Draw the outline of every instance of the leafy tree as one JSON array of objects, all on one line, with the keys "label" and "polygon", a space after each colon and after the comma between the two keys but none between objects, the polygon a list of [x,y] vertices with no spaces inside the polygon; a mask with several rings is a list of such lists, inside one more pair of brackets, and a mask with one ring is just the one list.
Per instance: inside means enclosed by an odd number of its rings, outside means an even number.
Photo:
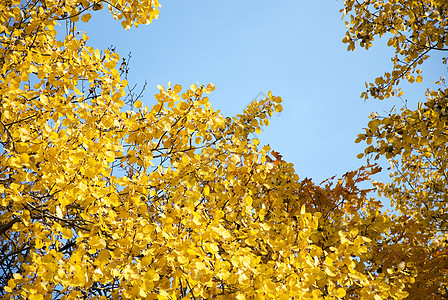
[{"label": "leafy tree", "polygon": [[[300,181],[292,166],[268,146],[261,147],[258,140],[249,138],[250,133],[259,132],[275,110],[280,111],[282,99],[269,93],[264,100],[251,102],[241,115],[225,118],[211,107],[207,95],[215,89],[212,84],[184,89],[178,85],[159,86],[156,105],[148,109],[127,87],[126,64],[112,49],[101,51],[87,46],[88,36],[76,34],[76,21],[89,21],[91,11],[100,10],[106,2],[110,11],[126,28],[149,23],[158,16],[159,2],[119,0],[99,1],[75,0],[0,1],[1,32],[0,115],[0,205],[1,209],[0,240],[0,294],[3,299],[338,299],[401,299],[407,296],[406,287],[414,281],[414,269],[404,261],[396,261],[394,245],[387,242],[394,237],[392,218],[380,211],[380,203],[368,198],[368,191],[356,187],[379,170],[374,166],[368,166],[317,186],[307,179]],[[66,34],[56,25],[66,21]]]},{"label": "leafy tree", "polygon": [[[448,264],[447,231],[448,179],[447,174],[448,98],[448,90],[443,76],[437,83],[437,89],[427,89],[426,99],[419,103],[417,109],[411,109],[405,106],[398,112],[394,110],[383,116],[373,114],[365,132],[359,136],[357,141],[365,140],[369,146],[365,150],[364,154],[374,158],[386,157],[393,167],[391,183],[379,185],[381,193],[391,199],[393,208],[400,213],[396,220],[394,231],[402,237],[395,242],[401,245],[400,253],[409,261],[414,261],[418,274],[416,281],[408,290],[413,299],[435,299],[448,298]],[[344,40],[348,45],[348,50],[353,50],[357,42],[368,50],[376,36],[388,35],[388,45],[394,47],[396,55],[392,58],[393,70],[368,85],[368,90],[362,96],[366,99],[370,96],[381,100],[392,95],[402,96],[403,92],[396,87],[401,80],[421,83],[422,77],[419,66],[429,57],[430,53],[448,51],[448,2],[439,0],[399,1],[377,1],[344,1],[345,7],[344,14],[350,15],[350,21],[346,23],[348,31]],[[446,65],[447,58],[443,58],[441,62]]]}]

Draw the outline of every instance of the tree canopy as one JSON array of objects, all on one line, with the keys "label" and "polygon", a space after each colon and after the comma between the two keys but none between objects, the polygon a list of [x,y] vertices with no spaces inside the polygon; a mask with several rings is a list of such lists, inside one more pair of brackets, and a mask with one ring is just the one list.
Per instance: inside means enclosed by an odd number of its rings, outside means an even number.
[{"label": "tree canopy", "polygon": [[[395,223],[403,237],[395,242],[402,245],[402,251],[411,261],[415,261],[418,270],[415,284],[408,289],[413,298],[419,299],[431,297],[438,299],[448,297],[447,274],[448,269],[447,228],[447,179],[447,154],[448,118],[447,103],[448,91],[443,73],[439,81],[426,90],[426,97],[420,101],[415,109],[405,106],[398,111],[394,109],[387,115],[372,114],[371,119],[364,133],[358,136],[357,142],[364,140],[369,145],[363,153],[373,159],[384,157],[388,159],[392,168],[390,183],[379,185],[380,193],[391,199],[393,207],[400,214]],[[348,49],[354,49],[356,42],[367,49],[372,46],[373,38],[386,35],[389,39],[387,44],[395,49],[395,56],[391,59],[393,63],[393,70],[378,78],[374,82],[367,85],[368,89],[362,96],[366,99],[370,96],[381,100],[393,96],[403,96],[404,92],[397,88],[400,81],[405,80],[411,83],[421,83],[423,74],[419,66],[435,52],[443,53],[448,51],[448,5],[446,1],[345,1],[344,13],[350,15],[350,22],[346,22],[348,30],[344,42],[348,43]],[[445,65],[448,57],[443,57],[440,63]]]},{"label": "tree canopy", "polygon": [[[378,141],[378,146],[368,146],[366,154],[386,155],[396,166],[393,183],[378,185],[380,192],[392,198],[398,216],[382,211],[380,201],[371,197],[371,190],[359,188],[381,169],[371,164],[346,174],[340,179],[331,178],[320,185],[299,177],[291,164],[283,160],[281,154],[249,135],[269,125],[269,116],[282,109],[282,99],[269,92],[265,99],[251,102],[242,113],[233,117],[225,117],[211,106],[209,96],[215,88],[213,84],[193,84],[188,88],[175,84],[158,86],[157,103],[148,108],[128,86],[126,75],[129,65],[112,49],[94,49],[88,46],[88,35],[76,32],[76,22],[88,22],[97,10],[108,9],[124,28],[150,23],[159,16],[159,1],[97,0],[9,0],[0,2],[0,134],[0,215],[0,296],[4,299],[371,299],[396,299],[446,296],[445,187],[445,162],[446,90],[428,91],[428,100],[415,111],[408,110],[385,117],[374,116],[361,140]],[[431,1],[421,7],[412,1],[401,2],[345,1],[345,14],[353,13],[346,38],[351,50],[359,39],[361,46],[369,47],[375,35],[392,32],[398,55],[404,55],[410,69],[386,76],[368,89],[377,98],[393,96],[392,87],[415,71],[414,59],[426,53],[413,44],[422,41],[429,50],[447,48],[440,36],[446,33],[446,5],[441,1]],[[409,36],[407,26],[419,34],[415,39]],[[396,17],[385,17],[393,11]],[[400,60],[394,59],[394,69]]]}]

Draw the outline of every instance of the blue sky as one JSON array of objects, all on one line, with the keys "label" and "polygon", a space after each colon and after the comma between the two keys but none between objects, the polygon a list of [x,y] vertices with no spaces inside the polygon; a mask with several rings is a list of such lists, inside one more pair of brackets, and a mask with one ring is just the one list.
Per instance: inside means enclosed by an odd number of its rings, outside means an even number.
[{"label": "blue sky", "polygon": [[[241,112],[260,92],[267,94],[269,90],[284,99],[284,111],[272,118],[271,125],[258,136],[262,144],[270,144],[272,148],[281,153],[286,161],[294,163],[297,174],[302,178],[311,178],[317,183],[333,175],[341,176],[347,171],[360,167],[366,161],[357,159],[356,155],[363,151],[365,145],[353,143],[356,137],[367,125],[369,113],[376,111],[388,111],[394,105],[402,107],[401,100],[369,100],[365,102],[358,97],[364,90],[364,83],[391,70],[392,49],[385,47],[386,40],[379,40],[369,52],[360,48],[353,52],[346,52],[346,46],[341,41],[345,34],[346,28],[339,12],[342,1],[267,1],[263,0],[227,1],[161,1],[160,17],[148,26],[140,26],[127,31],[105,11],[94,13],[90,22],[78,25],[78,30],[85,31],[90,38],[88,45],[101,49],[114,45],[121,56],[126,56],[130,51],[132,55],[129,83],[142,86],[145,80],[149,83],[142,102],[150,107],[155,101],[153,95],[158,92],[156,85],[165,85],[170,81],[188,88],[192,83],[214,83],[217,89],[210,96],[214,109],[219,110],[227,117]],[[423,97],[426,87],[442,73],[442,67],[439,59],[434,59],[423,68],[425,77],[423,83],[404,86],[407,98],[412,106]],[[385,174],[380,177],[385,180],[389,176]]]}]

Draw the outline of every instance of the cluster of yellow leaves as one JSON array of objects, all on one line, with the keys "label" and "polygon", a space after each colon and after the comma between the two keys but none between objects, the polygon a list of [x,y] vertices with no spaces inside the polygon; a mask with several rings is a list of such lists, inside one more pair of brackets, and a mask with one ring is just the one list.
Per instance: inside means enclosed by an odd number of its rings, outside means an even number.
[{"label": "cluster of yellow leaves", "polygon": [[[445,79],[441,76],[437,90],[427,90],[424,103],[419,102],[417,109],[411,109],[405,106],[398,112],[394,109],[387,115],[372,114],[371,119],[364,133],[358,136],[357,142],[366,141],[368,145],[363,154],[376,159],[383,157],[387,158],[391,164],[391,182],[387,184],[378,184],[381,194],[390,198],[393,207],[399,214],[395,217],[391,231],[395,234],[396,254],[400,254],[397,260],[403,259],[414,266],[417,276],[414,283],[406,289],[412,299],[439,299],[448,297],[447,215],[448,197],[447,157],[448,129],[448,90],[445,84]],[[348,43],[349,50],[353,50],[357,41],[367,49],[371,46],[374,37],[386,34],[389,38],[388,45],[395,48],[396,54],[392,60],[394,64],[394,70],[375,80],[375,84],[370,84],[368,92],[375,98],[382,99],[394,95],[393,87],[397,85],[401,79],[420,83],[422,79],[418,65],[428,58],[430,52],[448,51],[448,2],[435,0],[411,1],[399,1],[393,0],[375,1],[344,1],[345,7],[344,14],[350,14],[350,21],[346,22],[348,29],[344,42]],[[442,63],[446,65],[446,58],[442,58]],[[361,96],[367,99],[367,92]],[[394,94],[400,96],[402,92]]]},{"label": "cluster of yellow leaves", "polygon": [[344,9],[341,10],[344,15],[348,15],[350,20],[345,22],[348,29],[343,42],[348,44],[347,50],[354,50],[357,41],[362,48],[369,49],[376,36],[381,37],[385,34],[388,38],[388,46],[395,48],[395,56],[391,59],[393,63],[393,70],[376,79],[374,83],[366,84],[368,91],[363,93],[362,97],[366,99],[370,96],[381,100],[394,95],[400,95],[401,91],[395,87],[400,81],[405,79],[411,83],[422,81],[421,71],[418,67],[429,57],[428,53],[433,50],[441,50],[446,51],[448,47],[448,5],[445,0],[350,0],[344,0]]},{"label": "cluster of yellow leaves", "polygon": [[419,270],[418,282],[410,293],[417,299],[426,295],[432,295],[436,298],[445,294],[444,288],[447,284],[448,259],[446,255],[447,247],[446,227],[447,227],[448,186],[446,169],[448,160],[447,153],[448,115],[446,111],[448,90],[444,88],[437,91],[428,92],[428,97],[425,104],[420,104],[416,110],[404,108],[401,113],[392,112],[386,117],[373,116],[364,134],[359,135],[357,141],[365,140],[369,144],[364,153],[377,159],[381,156],[386,157],[391,164],[391,183],[379,185],[382,195],[390,197],[393,207],[402,214],[397,219],[393,230],[401,234],[402,238],[395,242],[402,244],[402,252],[407,254],[409,261],[413,261]]},{"label": "cluster of yellow leaves", "polygon": [[[26,2],[9,0],[0,2],[1,33],[0,92],[0,210],[2,220],[0,226],[0,296],[4,299],[210,299],[402,299],[407,296],[406,287],[414,281],[414,266],[396,260],[396,248],[387,241],[394,238],[390,217],[380,211],[380,203],[366,198],[368,191],[358,189],[357,185],[379,170],[372,166],[348,173],[334,185],[329,180],[322,188],[307,180],[300,181],[291,164],[284,162],[279,154],[249,138],[251,133],[260,131],[274,111],[282,111],[282,99],[269,93],[265,99],[252,102],[239,116],[225,118],[211,107],[208,96],[215,86],[192,85],[187,90],[178,85],[159,86],[155,106],[147,107],[140,101],[124,102],[126,82],[115,67],[121,58],[111,50],[99,51],[86,46],[87,36],[77,36],[74,25],[78,20],[89,21],[88,10],[101,10],[104,1],[67,0],[47,1],[31,0]],[[107,5],[117,19],[124,19],[123,26],[146,24],[157,16],[158,1],[110,0]],[[57,38],[57,22],[67,20],[71,28],[61,40]]]}]

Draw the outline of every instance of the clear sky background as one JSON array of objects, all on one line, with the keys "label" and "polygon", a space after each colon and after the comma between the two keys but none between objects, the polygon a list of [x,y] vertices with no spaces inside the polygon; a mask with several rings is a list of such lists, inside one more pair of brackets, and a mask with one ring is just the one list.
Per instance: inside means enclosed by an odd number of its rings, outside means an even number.
[{"label": "clear sky background", "polygon": [[[78,30],[85,31],[91,38],[86,44],[103,50],[113,44],[121,56],[132,55],[129,83],[142,86],[146,79],[148,85],[142,102],[150,107],[155,103],[156,85],[166,85],[169,81],[187,88],[193,83],[207,84],[214,83],[217,89],[210,96],[213,108],[222,112],[224,116],[233,116],[242,112],[245,106],[258,95],[269,91],[283,98],[283,113],[274,115],[269,126],[258,137],[262,144],[268,144],[283,155],[283,159],[294,164],[297,173],[301,178],[310,177],[317,183],[335,175],[339,176],[366,163],[364,159],[357,159],[356,155],[363,151],[365,144],[354,144],[356,137],[367,126],[369,113],[376,111],[389,111],[392,106],[402,107],[402,100],[369,100],[365,102],[358,97],[365,88],[364,82],[373,80],[387,71],[391,72],[393,49],[385,47],[386,39],[380,40],[368,51],[360,48],[353,52],[347,52],[342,40],[347,29],[341,18],[342,1],[331,0],[301,1],[232,0],[222,1],[183,1],[179,0],[167,1],[161,0],[160,17],[148,26],[140,26],[127,31],[106,10],[95,13],[88,23],[78,25]],[[424,98],[425,89],[443,73],[440,58],[435,58],[423,67],[424,83],[402,86],[411,107]],[[389,177],[386,173],[378,178],[385,180]]]}]

